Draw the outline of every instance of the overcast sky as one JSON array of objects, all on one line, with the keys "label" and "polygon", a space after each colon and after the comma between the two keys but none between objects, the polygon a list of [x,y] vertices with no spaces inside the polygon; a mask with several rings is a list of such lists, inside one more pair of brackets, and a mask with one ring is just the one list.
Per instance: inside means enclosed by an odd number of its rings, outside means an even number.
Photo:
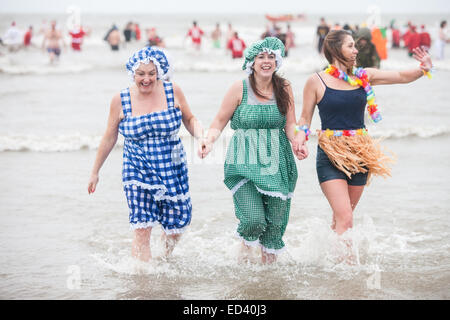
[{"label": "overcast sky", "polygon": [[0,0],[0,13],[65,13],[67,8],[71,5],[77,6],[85,13],[141,13],[145,14],[154,13],[253,13],[257,14],[272,13],[305,13],[310,14],[333,13],[366,13],[369,6],[376,5],[380,8],[382,13],[440,13],[444,15],[450,15],[450,0],[428,0],[424,1],[412,0],[220,0],[132,0],[5,0]]}]

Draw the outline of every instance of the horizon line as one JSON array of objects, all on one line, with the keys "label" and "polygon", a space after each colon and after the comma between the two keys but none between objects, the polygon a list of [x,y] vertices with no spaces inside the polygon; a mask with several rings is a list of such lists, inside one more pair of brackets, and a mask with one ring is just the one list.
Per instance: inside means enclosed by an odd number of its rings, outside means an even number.
[{"label": "horizon line", "polygon": [[[213,12],[172,12],[138,12],[134,11],[120,12],[91,11],[81,11],[85,14],[98,14],[113,15],[136,14],[165,14],[169,15],[180,14],[199,14],[203,15],[216,14],[222,15],[223,14],[246,15],[250,14],[255,15],[265,15],[270,13],[249,12],[242,11],[236,12],[229,11]],[[335,12],[327,12],[320,11],[316,12],[302,12],[290,13],[293,14],[304,14],[305,16],[312,15],[335,15],[358,14],[366,14],[366,12],[357,11]],[[445,15],[450,14],[450,11],[446,12],[438,11],[429,11],[425,12],[421,11],[382,11],[381,14],[419,14],[423,15],[432,14],[438,14]],[[66,12],[58,11],[40,11],[36,12],[16,11],[4,11],[0,13],[1,14],[67,14]],[[289,14],[285,12],[269,12],[272,14],[276,15]]]}]

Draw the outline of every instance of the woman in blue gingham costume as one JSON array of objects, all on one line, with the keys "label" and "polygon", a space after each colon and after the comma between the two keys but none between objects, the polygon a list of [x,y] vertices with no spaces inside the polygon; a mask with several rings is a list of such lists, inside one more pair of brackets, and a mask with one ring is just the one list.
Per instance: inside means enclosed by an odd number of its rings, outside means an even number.
[{"label": "woman in blue gingham costume", "polygon": [[123,163],[122,178],[130,212],[130,225],[132,229],[151,227],[160,223],[167,234],[181,233],[190,222],[192,206],[189,191],[186,158],[181,139],[177,136],[181,123],[182,117],[180,109],[174,108],[173,88],[171,82],[163,82],[167,101],[168,109],[148,115],[133,117],[131,113],[130,95],[129,88],[125,89],[121,92],[121,101],[125,118],[120,122],[119,131],[124,137]]},{"label": "woman in blue gingham costume", "polygon": [[[132,248],[132,255],[146,262],[151,258],[150,247],[150,233],[153,226],[160,224],[164,230],[166,255],[170,254],[179,236],[190,223],[192,207],[189,191],[186,154],[178,134],[182,121],[192,135],[199,138],[203,136],[203,130],[191,112],[182,91],[176,84],[166,81],[169,73],[169,64],[165,53],[157,48],[146,47],[132,55],[125,66],[135,83],[122,91],[113,98],[107,130],[101,142],[88,187],[88,193],[94,192],[98,179],[98,173],[103,163],[117,140],[117,132],[121,133],[124,137],[122,181],[128,204],[130,228],[135,232]],[[154,104],[168,106],[164,108],[155,108]]]}]

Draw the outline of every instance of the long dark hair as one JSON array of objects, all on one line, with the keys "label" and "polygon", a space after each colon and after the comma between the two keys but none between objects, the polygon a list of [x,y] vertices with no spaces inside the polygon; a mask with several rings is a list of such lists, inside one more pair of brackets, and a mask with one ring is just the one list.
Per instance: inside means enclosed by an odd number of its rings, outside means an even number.
[{"label": "long dark hair", "polygon": [[[291,101],[288,91],[286,89],[289,85],[288,81],[274,72],[272,76],[272,80],[271,80],[276,101],[279,110],[282,115],[286,115]],[[270,97],[265,96],[256,88],[256,84],[254,74],[253,72],[249,77],[249,81],[252,88],[256,95],[269,100]]]},{"label": "long dark hair", "polygon": [[342,47],[344,40],[346,36],[352,36],[351,32],[344,30],[333,30],[328,33],[324,40],[323,47],[324,54],[328,62],[332,64],[335,59],[344,64],[347,68],[346,72],[350,74],[353,66],[349,66],[349,61],[343,56],[342,51]]}]

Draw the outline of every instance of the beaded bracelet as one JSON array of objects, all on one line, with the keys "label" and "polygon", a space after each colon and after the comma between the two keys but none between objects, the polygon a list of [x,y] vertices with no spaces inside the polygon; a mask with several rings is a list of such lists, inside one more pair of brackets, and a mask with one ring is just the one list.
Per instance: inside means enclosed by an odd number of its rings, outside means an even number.
[{"label": "beaded bracelet", "polygon": [[433,65],[429,71],[426,71],[422,69],[424,75],[426,76],[430,79],[432,79],[432,73],[434,73],[434,67]]},{"label": "beaded bracelet", "polygon": [[308,137],[311,131],[310,130],[307,125],[304,125],[300,126],[296,125],[295,128],[295,134],[299,132],[299,131],[303,131],[305,132],[306,140],[307,141],[308,141]]}]

